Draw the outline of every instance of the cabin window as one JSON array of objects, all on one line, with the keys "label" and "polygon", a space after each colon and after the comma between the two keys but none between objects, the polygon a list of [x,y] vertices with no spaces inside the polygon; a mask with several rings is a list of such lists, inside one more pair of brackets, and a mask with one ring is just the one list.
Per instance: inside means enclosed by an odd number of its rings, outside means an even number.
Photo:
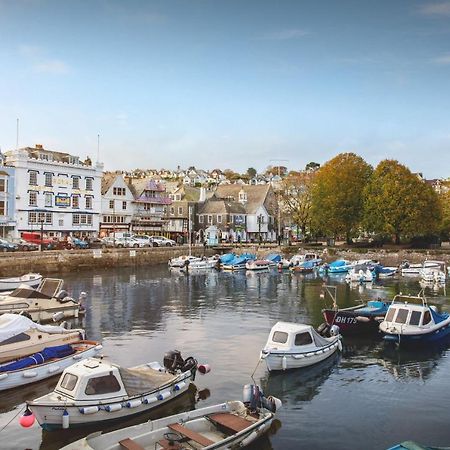
[{"label": "cabin window", "polygon": [[20,333],[20,334],[13,336],[1,342],[0,345],[4,345],[26,341],[30,339],[30,336],[24,333]]},{"label": "cabin window", "polygon": [[92,395],[105,394],[120,391],[121,389],[120,385],[117,379],[114,375],[110,374],[109,375],[93,378],[89,380],[86,386],[85,393],[87,395]]},{"label": "cabin window", "polygon": [[288,333],[279,331],[276,331],[273,333],[272,340],[275,343],[281,343],[283,344],[287,342],[288,337]]},{"label": "cabin window", "polygon": [[66,373],[63,378],[60,384],[60,387],[66,390],[71,391],[73,390],[78,380],[78,376],[68,373]]},{"label": "cabin window", "polygon": [[399,308],[397,316],[395,322],[401,324],[405,324],[408,316],[408,312],[410,312],[406,309]]},{"label": "cabin window", "polygon": [[411,314],[409,322],[410,325],[419,325],[420,321],[421,313],[420,311],[412,311]]},{"label": "cabin window", "polygon": [[431,320],[431,315],[429,311],[425,311],[423,317],[422,325],[424,325],[428,324]]},{"label": "cabin window", "polygon": [[387,315],[385,320],[388,322],[392,322],[396,311],[396,308],[389,308]]},{"label": "cabin window", "polygon": [[307,345],[313,343],[312,338],[309,332],[302,332],[304,333],[300,333],[295,336],[295,345],[298,346]]}]

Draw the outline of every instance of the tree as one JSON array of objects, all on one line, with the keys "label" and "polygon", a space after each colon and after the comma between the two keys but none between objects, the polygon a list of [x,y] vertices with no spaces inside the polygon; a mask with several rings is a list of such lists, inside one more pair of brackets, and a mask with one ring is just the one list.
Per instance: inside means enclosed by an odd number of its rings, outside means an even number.
[{"label": "tree", "polygon": [[402,238],[409,238],[428,235],[438,232],[441,218],[441,207],[438,196],[433,188],[415,175],[405,166],[394,160],[384,160],[379,163],[372,176],[364,192],[364,224],[366,229],[376,233],[394,235],[395,243],[399,244]]},{"label": "tree", "polygon": [[440,201],[442,214],[441,229],[441,234],[444,239],[448,240],[450,236],[450,189],[449,191],[444,192],[439,195],[439,199]]},{"label": "tree", "polygon": [[372,167],[360,157],[353,153],[342,153],[324,164],[316,173],[312,190],[312,212],[315,228],[320,230],[328,236],[337,237],[341,235],[345,235],[347,242],[351,243],[351,237],[357,233],[362,219],[363,205],[363,192],[372,172]]},{"label": "tree", "polygon": [[287,174],[288,170],[287,167],[283,166],[268,166],[266,169],[265,174],[267,175],[271,174],[274,176],[279,174],[281,176],[279,177],[283,177]]},{"label": "tree", "polygon": [[240,175],[232,170],[230,169],[226,169],[223,171],[223,175],[229,180],[232,181],[236,180],[240,178]]},{"label": "tree", "polygon": [[291,220],[291,223],[297,226],[304,237],[311,220],[311,190],[313,179],[316,173],[308,172],[297,172],[291,171],[281,184],[280,197],[281,206],[284,211]]},{"label": "tree", "polygon": [[248,168],[246,173],[250,179],[255,177],[257,175],[257,171],[253,167],[249,167],[251,168]]},{"label": "tree", "polygon": [[311,171],[313,172],[319,169],[320,168],[320,164],[315,162],[309,162],[305,167],[305,171]]}]

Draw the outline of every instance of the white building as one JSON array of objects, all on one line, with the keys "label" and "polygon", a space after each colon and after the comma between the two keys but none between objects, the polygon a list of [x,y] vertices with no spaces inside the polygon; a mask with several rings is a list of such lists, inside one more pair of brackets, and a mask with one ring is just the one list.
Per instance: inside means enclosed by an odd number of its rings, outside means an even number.
[{"label": "white building", "polygon": [[7,152],[5,156],[5,164],[15,167],[15,214],[17,223],[15,234],[19,237],[21,232],[42,230],[49,236],[62,236],[70,234],[82,236],[86,235],[93,236],[97,234],[99,229],[99,218],[101,206],[101,181],[103,164],[98,163],[94,166],[89,158],[82,162],[78,156],[47,150],[40,145],[33,148],[29,147]]}]

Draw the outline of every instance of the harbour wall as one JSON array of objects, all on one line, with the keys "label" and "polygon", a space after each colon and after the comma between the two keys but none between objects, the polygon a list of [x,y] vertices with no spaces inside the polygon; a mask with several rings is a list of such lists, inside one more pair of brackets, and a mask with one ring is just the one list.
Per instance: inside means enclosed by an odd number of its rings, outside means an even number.
[{"label": "harbour wall", "polygon": [[[28,272],[36,272],[46,275],[99,268],[106,268],[155,265],[168,262],[172,258],[188,254],[188,247],[151,247],[153,248],[131,249],[117,248],[77,250],[65,250],[45,251],[0,253],[0,277],[18,276]],[[214,251],[210,249],[205,250],[203,246],[191,248],[193,256],[213,255]]]}]

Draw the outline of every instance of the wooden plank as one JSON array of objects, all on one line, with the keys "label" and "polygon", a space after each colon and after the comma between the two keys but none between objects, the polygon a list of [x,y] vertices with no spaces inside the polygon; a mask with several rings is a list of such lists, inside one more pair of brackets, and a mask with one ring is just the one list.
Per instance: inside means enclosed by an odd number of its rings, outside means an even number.
[{"label": "wooden plank", "polygon": [[182,449],[181,445],[177,442],[170,442],[169,440],[165,439],[161,439],[158,443],[162,448],[164,450],[182,450]]},{"label": "wooden plank", "polygon": [[245,429],[254,424],[254,422],[248,420],[236,415],[228,413],[215,413],[217,414],[212,414],[208,416],[212,421],[218,424],[223,426],[227,429],[234,433],[237,433]]},{"label": "wooden plank", "polygon": [[120,441],[119,440],[119,444],[123,447],[128,450],[146,450],[142,446],[134,441],[130,438],[127,438]]},{"label": "wooden plank", "polygon": [[214,444],[214,441],[212,441],[204,436],[178,423],[174,423],[176,424],[172,424],[168,425],[168,428],[172,429],[172,430],[181,434],[203,446],[208,446]]}]

